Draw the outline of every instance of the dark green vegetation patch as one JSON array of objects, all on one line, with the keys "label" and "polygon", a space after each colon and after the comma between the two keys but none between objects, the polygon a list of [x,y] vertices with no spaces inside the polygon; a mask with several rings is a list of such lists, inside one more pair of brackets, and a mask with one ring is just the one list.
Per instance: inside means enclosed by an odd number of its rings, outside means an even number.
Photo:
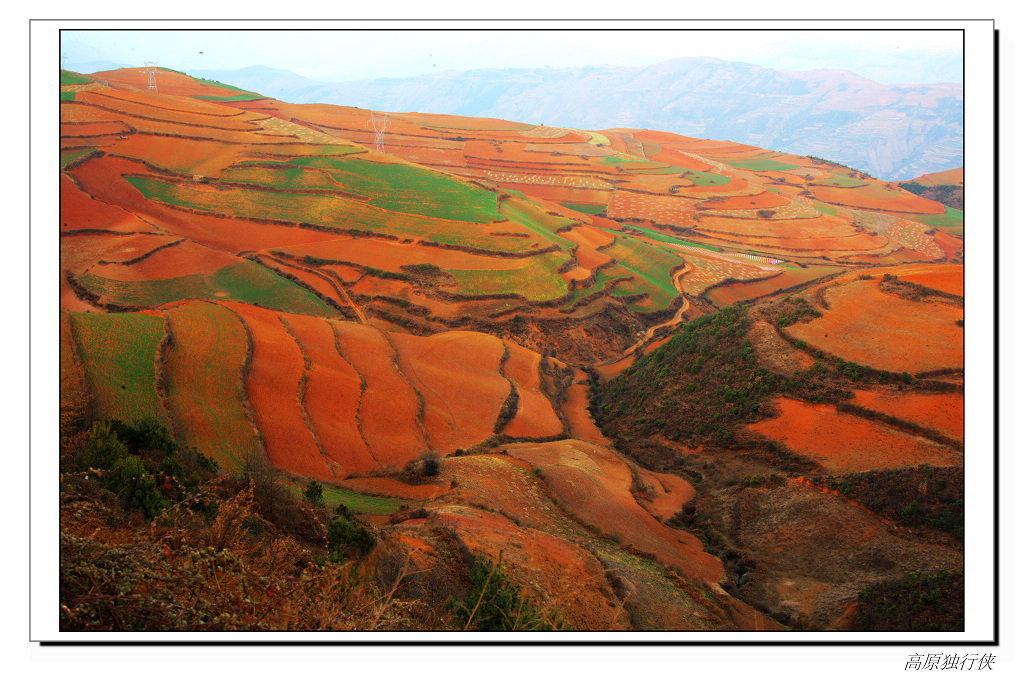
[{"label": "dark green vegetation patch", "polygon": [[962,572],[912,572],[899,579],[870,586],[860,592],[854,629],[865,631],[964,631],[964,577]]}]

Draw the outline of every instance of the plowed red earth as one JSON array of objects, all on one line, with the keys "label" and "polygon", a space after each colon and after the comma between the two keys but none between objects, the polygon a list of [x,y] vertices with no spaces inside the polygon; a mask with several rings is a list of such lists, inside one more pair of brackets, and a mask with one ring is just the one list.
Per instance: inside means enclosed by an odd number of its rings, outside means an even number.
[{"label": "plowed red earth", "polygon": [[512,437],[550,437],[562,433],[562,425],[550,402],[541,390],[539,373],[540,355],[512,343],[506,345],[509,355],[502,367],[503,375],[515,384],[518,395],[518,408],[515,415],[505,427],[503,432]]},{"label": "plowed red earth", "polygon": [[878,289],[878,279],[848,281],[826,289],[824,295],[830,309],[822,310],[822,316],[805,323],[797,323],[787,329],[790,334],[812,346],[856,363],[884,370],[915,373],[939,369],[963,367],[963,329],[955,323],[963,317],[963,310],[957,306],[938,303],[917,302],[883,293]]},{"label": "plowed red earth", "polygon": [[639,501],[642,507],[658,520],[665,521],[680,511],[682,506],[695,497],[695,490],[690,483],[677,476],[670,474],[641,470],[639,474],[640,480],[654,490],[653,499],[649,500],[643,496]]},{"label": "plowed red earth", "polygon": [[905,391],[872,391],[856,390],[853,402],[858,405],[937,431],[949,437],[962,439],[964,431],[964,397],[962,393],[909,393]]},{"label": "plowed red earth", "polygon": [[165,279],[193,274],[205,274],[214,272],[226,266],[239,262],[239,258],[230,254],[208,248],[187,240],[174,245],[154,252],[140,261],[130,265],[114,264],[102,265],[91,268],[91,273],[111,279],[122,281],[145,281]]},{"label": "plowed red earth", "polygon": [[399,353],[399,367],[422,397],[424,406],[422,421],[432,448],[447,453],[459,448],[477,444],[491,435],[502,403],[509,394],[510,386],[499,374],[499,363],[504,350],[502,342],[495,337],[473,332],[450,332],[427,337],[416,337],[403,334],[391,334],[390,338]]},{"label": "plowed red earth", "polygon": [[566,391],[566,400],[562,408],[570,427],[573,437],[598,444],[607,445],[611,444],[595,424],[589,412],[588,382],[586,375],[579,369],[574,369],[574,382]]},{"label": "plowed red earth", "polygon": [[116,143],[115,152],[127,156],[143,159],[163,168],[205,176],[215,176],[234,161],[239,152],[239,146],[199,140],[191,140],[186,144],[176,138],[147,135],[131,135],[125,140]]},{"label": "plowed red earth", "polygon": [[619,535],[624,543],[654,555],[662,562],[679,570],[684,576],[709,584],[716,584],[722,575],[722,567],[717,558],[703,552],[700,542],[690,534],[664,526],[637,503],[630,491],[632,475],[624,460],[612,450],[576,439],[549,443],[508,445],[504,448],[511,455],[541,469],[549,486],[568,508],[586,522],[596,526],[607,534]]},{"label": "plowed red earth", "polygon": [[126,210],[117,206],[95,200],[80,190],[66,174],[62,173],[59,180],[61,232],[85,229],[98,229],[125,232],[153,231],[153,227]]},{"label": "plowed red earth", "polygon": [[743,210],[772,208],[787,205],[789,201],[778,194],[766,191],[755,195],[730,197],[719,199],[711,199],[699,205],[702,210]]},{"label": "plowed red earth", "polygon": [[239,303],[222,303],[242,317],[250,335],[252,343],[252,355],[246,380],[246,392],[254,410],[257,426],[263,436],[267,455],[272,466],[298,474],[323,479],[331,479],[332,475],[305,422],[298,400],[298,389],[304,366],[302,352],[282,325],[277,312]]},{"label": "plowed red earth", "polygon": [[283,316],[288,330],[298,341],[309,363],[304,393],[304,406],[323,453],[334,463],[331,468],[336,477],[359,473],[364,474],[379,468],[363,439],[358,426],[358,412],[361,394],[359,376],[351,365],[338,354],[335,345],[334,327],[327,320],[295,315]]},{"label": "plowed red earth", "polygon": [[[231,92],[220,87],[203,85],[187,75],[161,69],[157,69],[156,84],[161,95],[202,96],[223,96]],[[104,71],[91,74],[94,79],[108,82],[113,87],[121,89],[140,91],[147,91],[149,82],[147,73],[145,69],[120,69],[111,71]],[[203,102],[197,102],[198,105],[210,106]]]},{"label": "plowed red earth", "polygon": [[948,265],[927,265],[892,268],[885,270],[895,275],[900,279],[952,294],[962,296],[964,292],[964,270],[962,264],[950,264]]},{"label": "plowed red earth", "polygon": [[387,271],[397,272],[402,265],[412,265],[430,263],[442,268],[467,269],[490,269],[497,266],[507,267],[507,263],[515,262],[519,259],[504,258],[497,262],[495,258],[455,250],[432,247],[418,243],[402,243],[390,240],[333,236],[333,238],[315,243],[298,245],[280,250],[301,257],[308,255],[318,258],[351,262]]},{"label": "plowed red earth", "polygon": [[841,473],[910,467],[926,464],[937,466],[963,466],[963,455],[955,450],[869,420],[838,411],[833,405],[807,403],[779,396],[773,403],[779,415],[772,419],[749,425],[748,429],[783,444],[798,454],[812,459],[821,464],[827,471]]},{"label": "plowed red earth", "polygon": [[362,433],[375,459],[383,466],[400,467],[428,448],[418,421],[419,398],[403,375],[399,373],[395,358],[395,351],[383,333],[371,327],[347,322],[331,322],[337,330],[337,338],[343,357],[353,365],[366,383],[359,407],[359,415]]},{"label": "plowed red earth", "polygon": [[939,230],[934,233],[933,238],[938,246],[941,248],[947,259],[962,258],[964,245],[963,240],[945,232]]}]

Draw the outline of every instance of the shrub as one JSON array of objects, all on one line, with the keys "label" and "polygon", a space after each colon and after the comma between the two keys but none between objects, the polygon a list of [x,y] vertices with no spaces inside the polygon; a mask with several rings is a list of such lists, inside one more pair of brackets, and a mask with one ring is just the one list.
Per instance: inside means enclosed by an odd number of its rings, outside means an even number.
[{"label": "shrub", "polygon": [[503,568],[501,553],[497,563],[480,556],[475,558],[470,574],[472,588],[465,598],[454,602],[451,607],[454,613],[457,626],[464,630],[491,631],[543,631],[553,629],[532,606],[527,599],[522,599],[518,588],[510,584]]},{"label": "shrub", "polygon": [[114,434],[111,423],[106,421],[98,421],[93,423],[88,440],[82,452],[78,454],[75,460],[78,467],[82,469],[110,469],[120,460],[128,456],[127,446]]},{"label": "shrub", "polygon": [[349,548],[355,549],[360,555],[365,555],[376,544],[376,539],[366,528],[359,525],[349,517],[337,516],[330,521],[327,529],[328,557],[331,562],[343,562],[346,551]]},{"label": "shrub", "polygon": [[324,494],[323,487],[318,481],[310,481],[303,492],[303,497],[311,504],[316,507],[320,507],[324,505]]},{"label": "shrub", "polygon": [[159,492],[154,478],[150,475],[141,459],[130,455],[116,462],[106,480],[106,487],[116,494],[125,510],[139,510],[148,520],[154,517],[164,508],[165,503]]}]

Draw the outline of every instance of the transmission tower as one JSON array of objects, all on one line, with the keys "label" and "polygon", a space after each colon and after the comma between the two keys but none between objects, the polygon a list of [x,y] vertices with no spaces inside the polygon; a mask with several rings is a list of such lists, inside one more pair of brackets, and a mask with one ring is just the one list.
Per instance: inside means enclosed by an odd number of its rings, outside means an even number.
[{"label": "transmission tower", "polygon": [[156,76],[157,66],[157,62],[153,61],[147,61],[145,64],[148,83],[148,89],[155,92],[157,91]]},{"label": "transmission tower", "polygon": [[367,123],[373,130],[375,134],[374,136],[375,148],[378,152],[383,152],[383,139],[385,131],[390,123],[385,113],[381,117],[377,117],[375,113],[371,111],[371,116]]}]

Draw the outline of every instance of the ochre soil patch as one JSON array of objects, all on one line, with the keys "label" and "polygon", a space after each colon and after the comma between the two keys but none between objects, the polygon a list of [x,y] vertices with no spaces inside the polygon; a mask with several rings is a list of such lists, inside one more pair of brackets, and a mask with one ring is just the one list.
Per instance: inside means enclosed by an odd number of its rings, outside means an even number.
[{"label": "ochre soil patch", "polygon": [[750,281],[742,281],[718,286],[707,293],[707,297],[720,308],[742,301],[768,295],[780,290],[786,289],[825,275],[842,271],[839,267],[809,267],[793,269],[780,269],[776,275],[769,278]]},{"label": "ochre soil patch", "polygon": [[194,274],[211,274],[222,268],[239,262],[239,258],[224,252],[211,249],[191,241],[186,240],[169,247],[158,250],[138,262],[126,265],[116,263],[92,267],[89,272],[103,277],[120,281],[147,281],[165,279]]},{"label": "ochre soil patch", "polygon": [[650,220],[655,223],[682,226],[692,225],[694,220],[695,204],[694,200],[685,197],[667,196],[658,196],[621,191],[616,191],[612,195],[606,210],[608,217],[614,219]]},{"label": "ochre soil patch", "polygon": [[119,233],[99,234],[71,234],[62,234],[60,241],[60,258],[61,270],[69,270],[79,274],[102,260],[113,262],[128,260],[138,257],[159,247],[177,240],[175,236],[162,234],[123,234]]},{"label": "ochre soil patch", "polygon": [[958,392],[941,393],[897,391],[880,389],[875,391],[855,390],[854,403],[869,409],[889,415],[939,432],[950,437],[962,440],[964,431],[964,395]]},{"label": "ochre soil patch", "polygon": [[964,244],[963,240],[941,230],[937,230],[933,235],[935,242],[943,251],[947,260],[963,257],[963,252]]},{"label": "ochre soil patch", "polygon": [[917,466],[923,464],[938,466],[961,466],[964,460],[961,453],[918,437],[869,420],[838,411],[833,405],[808,403],[784,397],[778,397],[772,400],[779,416],[747,426],[749,430],[781,443],[798,454],[815,460],[829,472],[844,473]]},{"label": "ochre soil patch", "polygon": [[390,338],[399,354],[398,363],[407,379],[417,389],[423,400],[422,423],[432,448],[445,453],[481,442],[491,435],[501,406],[510,391],[509,383],[499,374],[499,363],[505,348],[499,339],[482,333],[456,331],[425,337],[417,337],[404,334],[390,334]]},{"label": "ochre soil patch", "polygon": [[550,443],[508,445],[504,448],[509,454],[541,469],[548,485],[569,510],[586,522],[599,528],[607,535],[618,535],[623,543],[652,554],[665,564],[675,567],[686,577],[708,584],[717,584],[723,573],[721,564],[717,558],[703,552],[700,542],[690,534],[664,526],[637,503],[630,491],[633,479],[629,466],[619,455],[609,448],[576,440],[567,440]]},{"label": "ochre soil patch", "polygon": [[963,186],[964,182],[964,168],[954,169],[925,174],[915,179],[917,183],[927,186],[946,185],[956,185]]},{"label": "ochre soil patch", "polygon": [[306,423],[298,401],[298,386],[304,372],[304,363],[301,351],[280,321],[278,312],[239,303],[224,302],[224,306],[234,311],[243,318],[252,341],[252,355],[245,384],[248,397],[255,413],[256,424],[263,436],[267,456],[273,466],[296,474],[330,480],[333,476]]},{"label": "ochre soil patch", "polygon": [[682,506],[695,497],[695,490],[689,482],[675,475],[671,474],[640,470],[638,474],[642,482],[654,491],[653,498],[649,500],[644,495],[640,496],[639,502],[641,506],[657,519],[663,522],[670,518],[681,510]]},{"label": "ochre soil patch", "polygon": [[515,384],[518,396],[517,410],[514,416],[504,428],[504,434],[514,437],[549,437],[557,435],[562,432],[562,425],[550,402],[541,389],[539,370],[540,354],[510,343],[505,346],[509,354],[502,367],[503,375]]},{"label": "ochre soil patch", "polygon": [[574,438],[604,445],[611,445],[610,441],[604,436],[594,422],[589,412],[589,400],[587,376],[579,369],[574,369],[574,382],[566,391],[566,399],[562,407],[572,434]]},{"label": "ochre soil patch", "polygon": [[609,364],[596,365],[594,368],[603,381],[610,381],[619,375],[629,367],[635,359],[634,355],[630,354]]},{"label": "ochre soil patch", "polygon": [[[156,82],[160,96],[171,95],[192,97],[197,96],[223,96],[232,94],[232,91],[220,87],[203,84],[184,74],[158,69],[156,75]],[[148,92],[148,74],[145,68],[128,68],[108,71],[102,71],[90,75],[95,79],[106,81],[114,88],[144,92]],[[215,105],[196,100],[196,107],[210,107]],[[132,96],[133,92],[120,92],[121,96],[126,97]]]},{"label": "ochre soil patch", "polygon": [[379,464],[372,456],[360,432],[358,425],[358,411],[361,397],[360,378],[354,368],[338,354],[335,344],[334,327],[326,320],[296,315],[285,315],[284,319],[287,329],[298,341],[308,362],[304,392],[304,406],[312,427],[323,452],[334,465],[329,464],[336,478],[359,472],[365,474],[378,468]]},{"label": "ochre soil patch", "polygon": [[222,306],[205,302],[193,301],[167,308],[165,312],[172,340],[166,351],[165,364],[167,387],[167,405],[174,418],[177,436],[200,451],[215,458],[225,470],[238,469],[244,461],[258,460],[262,453],[254,429],[246,414],[241,401],[241,368],[245,359],[247,342],[243,326],[234,314]]},{"label": "ochre soil patch", "polygon": [[118,141],[112,152],[127,156],[143,159],[162,168],[204,176],[217,176],[221,171],[232,163],[240,152],[240,146],[201,140],[188,140],[186,144],[182,139],[149,135],[129,135],[126,140]]},{"label": "ochre soil patch", "polygon": [[359,406],[359,415],[362,433],[374,457],[382,466],[399,468],[420,453],[428,449],[418,419],[419,397],[398,369],[393,348],[384,333],[372,327],[348,322],[332,322],[337,331],[337,339],[343,357],[353,365],[366,383]]},{"label": "ochre soil patch", "polygon": [[945,368],[963,368],[963,329],[955,323],[963,317],[963,310],[957,306],[939,303],[916,302],[880,292],[877,279],[848,281],[825,289],[824,296],[830,309],[821,310],[822,316],[805,323],[797,323],[787,329],[792,336],[849,361],[883,370],[914,373]]},{"label": "ochre soil patch", "polygon": [[789,201],[781,195],[766,191],[759,194],[744,196],[740,196],[710,199],[700,204],[699,208],[703,210],[748,210],[773,208],[788,205]]}]

